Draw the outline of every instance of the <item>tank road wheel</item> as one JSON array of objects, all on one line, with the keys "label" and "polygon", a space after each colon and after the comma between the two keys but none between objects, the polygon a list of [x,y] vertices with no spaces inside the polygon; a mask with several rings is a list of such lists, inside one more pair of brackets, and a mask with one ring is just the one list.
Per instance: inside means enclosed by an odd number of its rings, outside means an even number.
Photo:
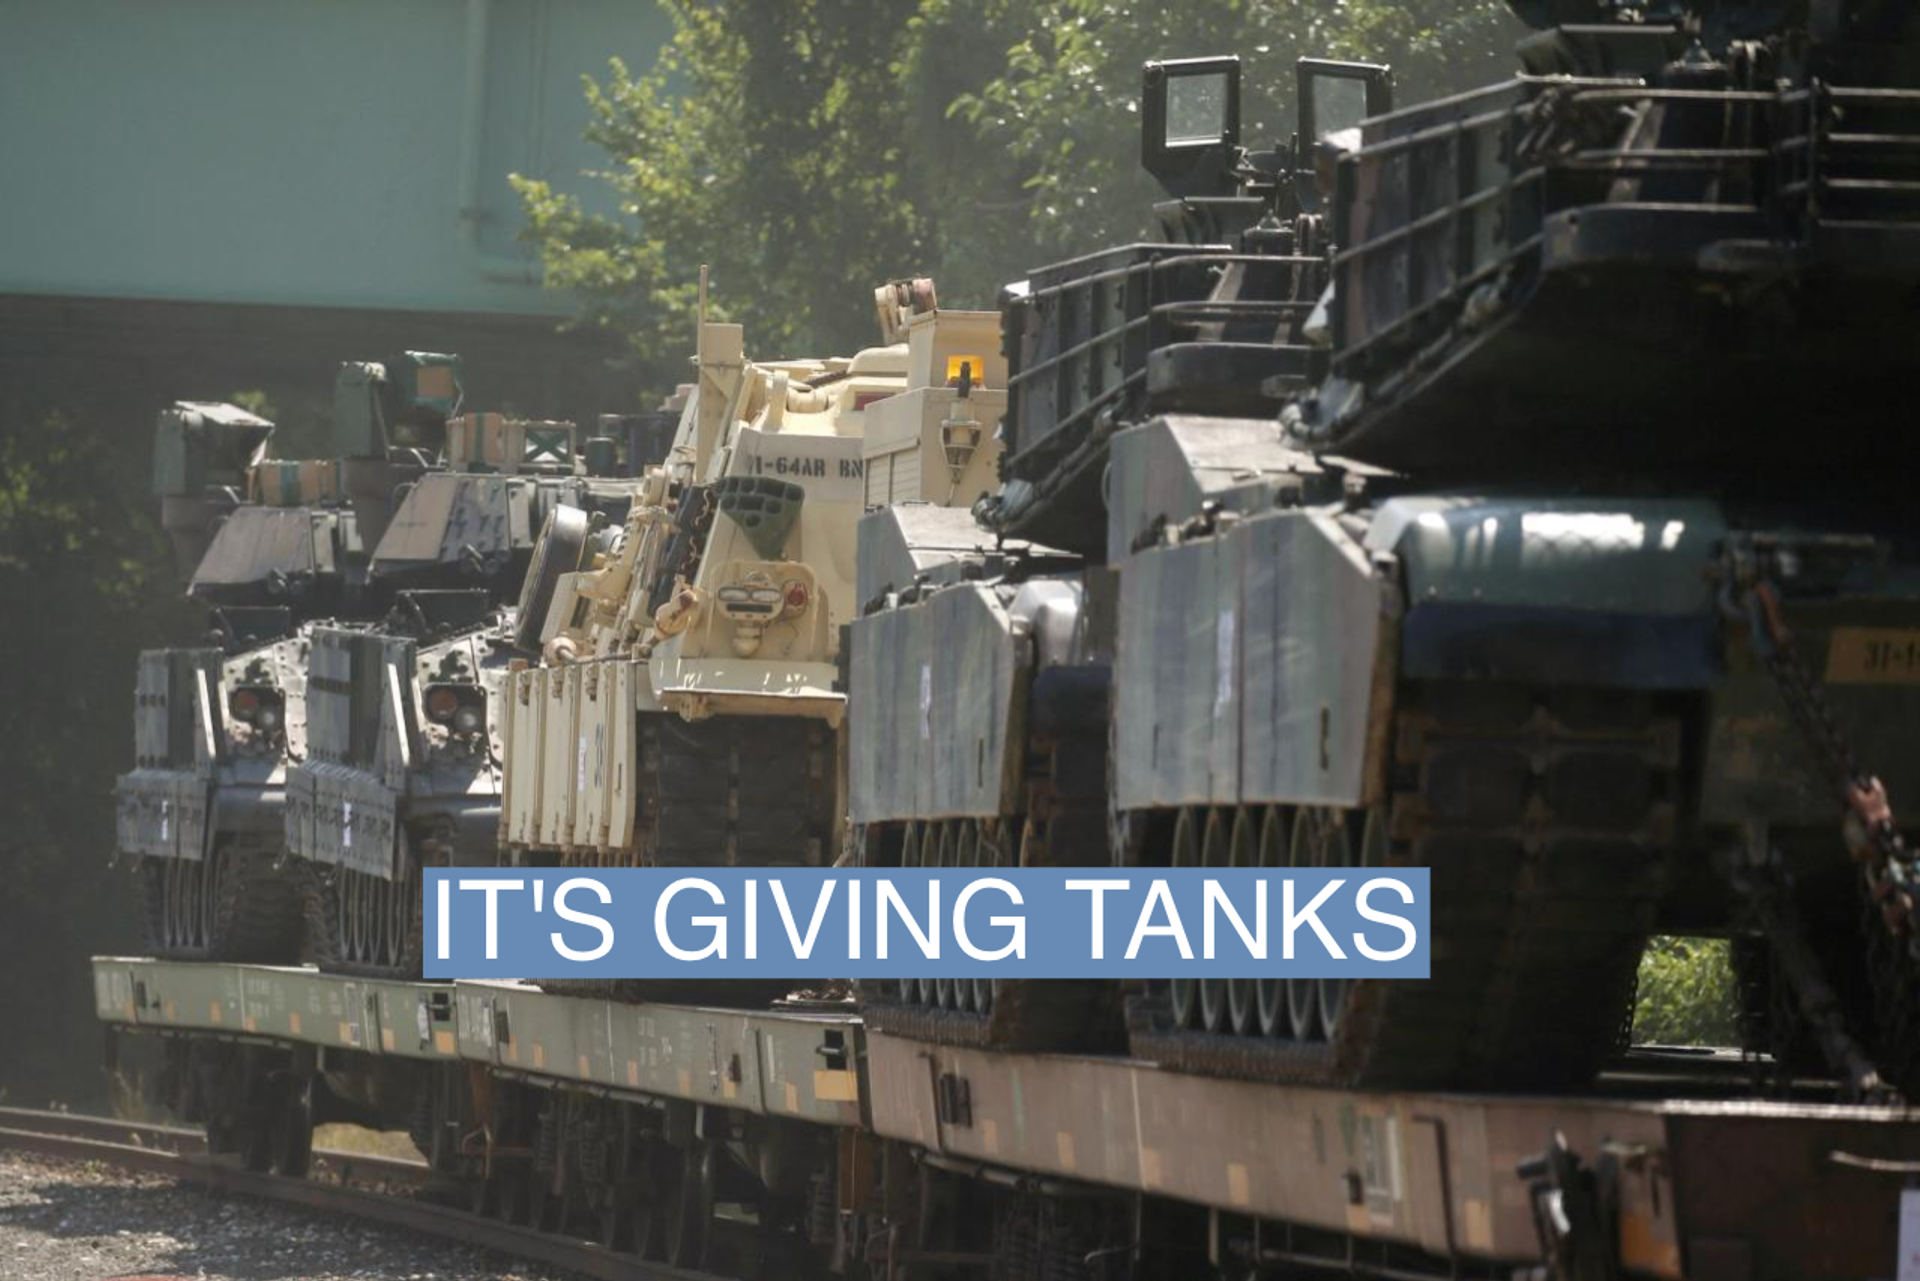
[{"label": "tank road wheel", "polygon": [[[955,844],[955,866],[965,869],[978,869],[980,857],[978,825],[975,820],[963,819],[957,821]],[[974,993],[976,980],[962,978],[953,980],[951,992],[951,1005],[962,1011],[971,1012],[975,1009]]]},{"label": "tank road wheel", "polygon": [[[1004,846],[1004,832],[998,829],[989,821],[975,821],[976,866],[1001,872],[1006,867],[1007,855]],[[972,1008],[982,1015],[989,1014],[992,1010],[995,981],[988,978],[971,979]]]},{"label": "tank road wheel", "polygon": [[[1227,866],[1237,868],[1250,868],[1258,865],[1260,811],[1243,806],[1235,809],[1228,844]],[[1257,979],[1227,979],[1226,984],[1228,1030],[1237,1035],[1249,1035],[1258,1029],[1256,1001]]]},{"label": "tank road wheel", "polygon": [[305,904],[307,936],[318,967],[331,972],[416,980],[422,973],[423,947],[419,866],[409,849],[403,846],[396,880],[342,867],[327,868],[304,864],[299,877]]},{"label": "tank road wheel", "polygon": [[[1288,980],[1262,977],[1256,981],[1256,1010],[1259,1033],[1267,1037],[1285,1037],[1290,1031],[1287,1012]],[[1282,868],[1287,865],[1289,840],[1285,811],[1278,805],[1266,809],[1260,825],[1257,847],[1257,865],[1266,869]]]},{"label": "tank road wheel", "polygon": [[204,939],[199,932],[197,922],[202,867],[198,862],[170,858],[148,860],[144,868],[148,901],[149,932],[156,951],[162,956],[185,959],[204,953]]},{"label": "tank road wheel", "polygon": [[160,957],[179,960],[290,963],[299,959],[301,937],[297,888],[286,874],[273,868],[271,856],[264,851],[246,850],[221,841],[202,860],[145,858],[141,869],[145,941],[149,950]]},{"label": "tank road wheel", "polygon": [[[1171,866],[1175,869],[1201,867],[1201,848],[1203,819],[1195,809],[1188,807],[1180,811],[1174,827],[1170,855]],[[1175,1025],[1183,1028],[1200,1027],[1200,1006],[1197,981],[1190,977],[1173,979],[1170,984],[1171,1008]]]},{"label": "tank road wheel", "polygon": [[[957,866],[957,822],[944,819],[939,825],[938,851],[936,865],[944,870]],[[931,981],[932,1003],[936,1008],[949,1009],[955,1006],[954,981],[942,974]]]},{"label": "tank road wheel", "polygon": [[423,927],[420,874],[408,858],[404,863],[400,879],[384,883],[386,895],[384,962],[387,968],[398,971],[419,963],[421,948],[415,937]]},{"label": "tank road wheel", "polygon": [[[916,868],[925,865],[924,852],[927,835],[926,826],[916,821],[910,821],[906,824],[901,851],[901,868],[906,869]],[[922,999],[921,981],[910,978],[903,978],[896,981],[898,999],[909,1004]]]},{"label": "tank road wheel", "polygon": [[[1341,810],[1316,806],[1302,808],[1295,821],[1290,848],[1290,866],[1301,869],[1348,866],[1354,862],[1346,815]],[[1288,980],[1288,1014],[1293,1038],[1300,1041],[1323,1039],[1331,1022],[1323,996],[1328,989],[1328,981],[1317,979]],[[1343,999],[1345,986],[1336,981],[1333,985]]]},{"label": "tank road wheel", "polygon": [[[1227,980],[1216,978],[1199,979],[1199,1011],[1201,1024],[1209,1033],[1229,1030]],[[1228,823],[1222,809],[1213,809],[1208,812],[1201,840],[1201,863],[1208,868],[1221,868],[1229,865],[1231,855]]]},{"label": "tank road wheel", "polygon": [[[1350,864],[1324,863],[1320,866],[1338,866],[1345,865],[1373,868],[1383,867],[1388,863],[1391,841],[1389,813],[1385,805],[1377,805],[1368,810],[1361,822],[1361,840],[1356,859]],[[1332,1040],[1337,1034],[1350,983],[1346,978],[1319,979],[1320,1011],[1328,1040]],[[1343,837],[1340,849],[1336,852],[1342,855],[1353,853],[1350,842]],[[1350,819],[1343,822],[1343,833],[1351,831]]]}]

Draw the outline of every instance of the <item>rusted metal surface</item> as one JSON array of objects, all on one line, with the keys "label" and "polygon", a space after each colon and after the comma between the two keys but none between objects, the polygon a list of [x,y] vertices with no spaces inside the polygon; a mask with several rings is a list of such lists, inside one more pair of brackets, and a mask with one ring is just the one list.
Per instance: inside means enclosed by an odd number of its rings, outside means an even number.
[{"label": "rusted metal surface", "polygon": [[1065,1056],[996,1054],[870,1035],[869,1083],[876,1131],[945,1156],[1142,1192],[1449,1255],[1509,1263],[1539,1256],[1528,1184],[1515,1170],[1563,1133],[1572,1152],[1614,1186],[1619,1202],[1616,1249],[1627,1269],[1659,1277],[1691,1274],[1691,1259],[1741,1257],[1753,1266],[1747,1276],[1868,1275],[1891,1266],[1899,1180],[1831,1161],[1833,1150],[1893,1159],[1920,1156],[1920,1123],[1892,1110],[1775,1103],[1644,1102],[1613,1099],[1368,1093],[1214,1080],[1172,1073],[1138,1062]]}]

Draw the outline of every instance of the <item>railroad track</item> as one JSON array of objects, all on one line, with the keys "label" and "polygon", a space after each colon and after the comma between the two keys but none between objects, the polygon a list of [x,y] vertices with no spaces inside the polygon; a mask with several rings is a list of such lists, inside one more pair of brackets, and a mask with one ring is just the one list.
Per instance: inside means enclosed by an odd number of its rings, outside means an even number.
[{"label": "railroad track", "polygon": [[197,1130],[78,1114],[0,1107],[0,1148],[62,1159],[94,1161],[124,1169],[157,1174],[227,1192],[330,1212],[415,1232],[421,1232],[604,1281],[719,1281],[714,1275],[650,1262],[592,1243],[484,1217],[432,1201],[349,1186],[354,1181],[427,1187],[437,1180],[425,1163],[326,1149],[314,1150],[315,1169],[334,1178],[297,1178],[256,1172],[206,1153],[204,1137]]}]

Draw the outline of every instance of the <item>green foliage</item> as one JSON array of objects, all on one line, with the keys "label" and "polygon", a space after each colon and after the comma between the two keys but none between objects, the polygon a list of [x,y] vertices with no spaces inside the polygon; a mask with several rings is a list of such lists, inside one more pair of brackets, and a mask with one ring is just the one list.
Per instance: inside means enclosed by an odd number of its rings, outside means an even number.
[{"label": "green foliage", "polygon": [[1651,1044],[1732,1046],[1739,1044],[1738,1005],[1727,940],[1657,936],[1649,942],[1640,965],[1633,1038],[1636,1043]]},{"label": "green foliage", "polygon": [[750,350],[764,354],[843,354],[873,341],[868,289],[903,274],[934,274],[947,305],[992,307],[999,287],[1043,263],[1143,236],[1156,190],[1138,167],[1140,64],[1151,58],[1236,53],[1243,58],[1243,141],[1284,147],[1291,137],[1293,60],[1305,53],[1391,62],[1403,102],[1501,79],[1518,26],[1499,1],[1207,0],[1167,7],[1122,0],[725,0],[668,0],[677,32],[652,69],[637,76],[616,60],[605,83],[588,83],[592,138],[609,156],[599,175],[619,198],[619,216],[596,218],[543,182],[515,178],[550,285],[577,294],[584,324],[624,334],[643,368],[661,386],[678,380],[691,344],[698,265],[711,264],[713,313],[747,325]]},{"label": "green foliage", "polygon": [[605,85],[589,83],[590,137],[608,153],[609,166],[598,175],[618,194],[622,218],[593,217],[543,183],[515,177],[552,286],[576,290],[585,302],[587,322],[625,332],[653,371],[668,375],[691,348],[698,267],[710,263],[715,283],[713,314],[747,323],[762,353],[825,345],[846,348],[869,341],[871,302],[848,281],[877,283],[917,264],[927,243],[918,208],[900,192],[906,140],[892,94],[899,33],[915,15],[911,0],[879,0],[857,8],[816,0],[740,0],[724,5],[672,0],[676,34],[651,71],[636,77],[616,59]]},{"label": "green foliage", "polygon": [[1397,102],[1418,101],[1498,80],[1506,74],[1516,26],[1499,0],[1473,0],[1468,4],[1382,3],[1377,0],[1218,0],[1173,6],[1110,0],[1054,0],[1042,5],[1030,32],[1010,48],[1004,72],[952,104],[955,112],[975,124],[991,151],[1004,151],[1027,169],[1025,184],[1033,198],[1030,231],[1037,245],[1059,255],[1140,237],[1157,190],[1138,165],[1140,69],[1146,60],[1237,54],[1242,60],[1242,141],[1251,147],[1288,147],[1294,130],[1294,60],[1313,55],[1388,63],[1395,71]]},{"label": "green foliage", "polygon": [[272,421],[277,418],[277,410],[268,392],[260,389],[249,389],[234,392],[228,398],[229,402],[259,417]]}]

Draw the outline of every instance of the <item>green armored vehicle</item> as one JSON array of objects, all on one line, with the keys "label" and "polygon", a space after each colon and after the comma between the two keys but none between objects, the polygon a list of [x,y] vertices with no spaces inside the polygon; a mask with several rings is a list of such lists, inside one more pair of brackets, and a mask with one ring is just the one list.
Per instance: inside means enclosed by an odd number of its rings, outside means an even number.
[{"label": "green armored vehicle", "polygon": [[[979,510],[991,535],[1061,548],[1083,564],[1064,573],[1049,554],[967,550],[964,532],[942,531],[951,567],[891,512],[870,516],[863,540],[902,548],[854,629],[853,777],[916,761],[907,782],[853,794],[866,857],[885,863],[966,859],[987,831],[1041,828],[1060,791],[1023,764],[1105,737],[1106,838],[1042,842],[1053,861],[1165,865],[1419,865],[1433,869],[1432,978],[1422,983],[1282,981],[1153,984],[1130,999],[1126,1031],[1136,1053],[1191,1070],[1359,1085],[1547,1088],[1585,1080],[1620,1046],[1644,940],[1654,930],[1732,935],[1753,991],[1753,1033],[1788,1067],[1826,1069],[1856,1096],[1916,1086],[1910,863],[1883,801],[1920,788],[1900,735],[1920,709],[1910,653],[1920,641],[1913,524],[1873,481],[1832,485],[1828,460],[1889,457],[1895,435],[1872,393],[1909,383],[1916,349],[1891,327],[1920,280],[1920,82],[1912,15],[1895,5],[1843,4],[1785,20],[1755,7],[1631,11],[1562,4],[1522,46],[1523,76],[1464,98],[1392,111],[1385,68],[1302,60],[1300,140],[1266,152],[1240,146],[1232,59],[1148,66],[1144,157],[1173,197],[1155,210],[1169,237],[1038,272],[1002,306],[1009,371],[1003,488]],[[1041,1045],[1117,1035],[1112,1022],[1062,1019],[1091,1003],[954,986],[901,989],[874,1016],[946,1037]],[[1836,436],[1795,445],[1808,363],[1838,350],[1861,397],[1822,416]],[[997,791],[942,795],[940,761],[985,760]],[[1049,705],[1050,670],[1089,691]],[[1723,377],[1674,395],[1689,362]],[[889,710],[918,684],[918,723]]]},{"label": "green armored vehicle", "polygon": [[306,754],[288,771],[285,838],[304,897],[308,943],[323,968],[407,977],[419,975],[422,867],[493,864],[497,858],[503,757],[502,691],[517,632],[515,601],[543,613],[556,581],[552,571],[528,572],[538,534],[566,544],[576,561],[600,537],[595,530],[624,520],[631,484],[622,474],[646,463],[643,451],[661,432],[658,416],[604,416],[599,435],[582,442],[574,425],[471,413],[448,420],[440,466],[402,489],[393,517],[369,558],[369,587],[393,606],[380,621],[333,621],[313,628],[307,657]]},{"label": "green armored vehicle", "polygon": [[345,364],[335,380],[334,459],[280,460],[266,456],[272,425],[235,407],[183,401],[160,414],[154,475],[165,524],[187,578],[187,593],[209,609],[209,645],[145,652],[138,663],[134,768],[117,783],[118,852],[143,878],[147,943],[154,954],[179,958],[287,961],[298,958],[301,913],[297,892],[271,865],[281,852],[287,769],[304,755],[308,631],[316,618],[360,616],[373,610],[368,553],[386,533],[392,495],[427,471],[433,459],[411,437],[452,413],[459,401],[458,357],[408,352],[384,365]]}]

